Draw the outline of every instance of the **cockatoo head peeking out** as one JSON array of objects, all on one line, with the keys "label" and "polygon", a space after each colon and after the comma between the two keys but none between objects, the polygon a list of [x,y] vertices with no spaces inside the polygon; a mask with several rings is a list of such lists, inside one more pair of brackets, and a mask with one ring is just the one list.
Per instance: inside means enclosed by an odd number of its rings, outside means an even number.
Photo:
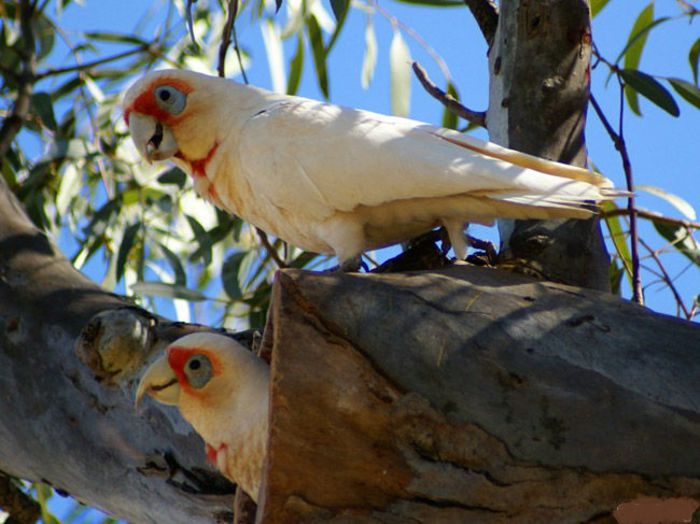
[{"label": "cockatoo head peeking out", "polygon": [[149,367],[139,383],[136,396],[136,405],[147,394],[164,404],[177,406],[183,416],[205,440],[208,459],[230,479],[238,484],[255,500],[261,483],[261,472],[266,450],[268,402],[269,368],[265,362],[229,337],[211,333],[195,333],[178,339],[167,348],[164,354]]}]

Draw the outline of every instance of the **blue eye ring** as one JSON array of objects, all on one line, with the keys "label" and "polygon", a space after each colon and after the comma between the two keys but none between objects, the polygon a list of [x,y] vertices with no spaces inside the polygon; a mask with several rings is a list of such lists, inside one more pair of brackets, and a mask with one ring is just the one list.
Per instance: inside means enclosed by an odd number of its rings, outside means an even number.
[{"label": "blue eye ring", "polygon": [[201,389],[206,386],[213,376],[213,367],[210,360],[206,355],[200,354],[194,354],[185,362],[184,371],[190,386],[196,389]]},{"label": "blue eye ring", "polygon": [[159,107],[173,115],[179,115],[185,109],[187,100],[187,95],[174,86],[165,84],[156,87],[154,91],[154,98]]}]

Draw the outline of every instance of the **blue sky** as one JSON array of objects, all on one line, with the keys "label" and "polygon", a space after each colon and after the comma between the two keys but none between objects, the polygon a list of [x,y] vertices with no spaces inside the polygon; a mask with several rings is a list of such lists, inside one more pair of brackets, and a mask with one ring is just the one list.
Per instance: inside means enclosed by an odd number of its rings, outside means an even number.
[{"label": "blue sky", "polygon": [[[633,166],[636,183],[654,185],[681,196],[696,208],[700,208],[700,172],[699,151],[700,111],[676,96],[682,116],[675,119],[645,100],[641,100],[642,119],[626,111],[625,134]],[[434,9],[386,2],[380,5],[420,35],[445,59],[465,104],[474,109],[483,110],[487,107],[488,95],[487,48],[467,8]],[[329,60],[331,100],[336,103],[386,113],[390,113],[389,66],[389,47],[392,35],[391,23],[381,15],[374,16],[378,45],[378,62],[374,79],[368,90],[361,89],[360,78],[364,46],[365,14],[353,8],[343,33]],[[640,66],[641,70],[650,74],[692,79],[687,59],[688,48],[700,35],[697,24],[691,25],[685,20],[662,24],[651,32]],[[62,26],[70,33],[88,30],[129,31],[151,3],[140,0],[86,0],[83,6],[72,3],[61,16]],[[603,55],[612,60],[624,46],[635,17],[647,3],[612,0],[593,23],[593,37]],[[587,132],[589,154],[601,171],[619,186],[625,185],[619,156],[595,115],[590,111]],[[249,22],[249,13],[244,13],[238,26],[240,43],[252,54],[253,60],[248,72],[251,83],[270,89],[271,81],[259,28]],[[678,277],[678,285],[686,300],[700,293],[700,281],[697,268],[687,269],[688,262],[682,255],[671,253],[662,255],[670,274]],[[422,90],[417,81],[413,80],[410,117],[433,123],[441,123],[442,107]],[[618,108],[618,93],[615,81],[604,87],[607,71],[601,66],[593,72],[593,91],[611,120],[616,121]],[[438,85],[444,85],[444,78],[432,59],[419,44],[404,34],[414,59],[419,61]],[[676,312],[669,290],[653,285],[646,293],[648,304],[654,309],[671,314]],[[639,205],[674,217],[683,218],[678,211],[663,200],[645,193],[639,193]],[[299,94],[313,98],[321,98],[308,53]],[[656,5],[656,16],[677,14],[677,3],[671,0],[660,0]],[[657,248],[664,244],[650,225],[642,223],[641,235]],[[88,266],[88,274],[98,281],[105,271],[96,260]],[[147,26],[155,27],[162,19],[167,3],[163,1],[161,10],[154,13]],[[494,239],[496,231],[477,228],[474,233]],[[66,65],[66,56],[58,50],[54,55],[57,65]],[[71,244],[65,241],[60,244],[70,257],[73,253]],[[285,60],[291,59],[294,43],[285,48]],[[647,273],[644,282],[650,283],[654,278]],[[628,285],[624,289],[625,297],[630,295]]]}]

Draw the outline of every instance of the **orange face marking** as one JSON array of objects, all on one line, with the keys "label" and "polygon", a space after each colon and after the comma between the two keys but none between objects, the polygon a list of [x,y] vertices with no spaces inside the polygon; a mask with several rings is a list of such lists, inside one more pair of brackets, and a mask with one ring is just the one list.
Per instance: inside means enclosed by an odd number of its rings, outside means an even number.
[{"label": "orange face marking", "polygon": [[201,391],[191,387],[184,369],[186,364],[190,357],[196,354],[200,354],[205,356],[210,360],[212,367],[212,375],[217,376],[221,374],[221,362],[210,351],[199,348],[187,348],[176,346],[170,348],[168,355],[168,363],[175,374],[178,380],[180,386],[186,393],[197,396],[201,396]]},{"label": "orange face marking", "polygon": [[164,124],[171,125],[182,119],[183,115],[173,115],[159,107],[155,98],[155,89],[161,86],[172,86],[184,93],[189,94],[194,90],[190,85],[183,81],[175,78],[162,77],[155,80],[138,96],[131,105],[124,110],[124,118],[128,127],[130,113],[134,111],[143,114],[152,116]]}]

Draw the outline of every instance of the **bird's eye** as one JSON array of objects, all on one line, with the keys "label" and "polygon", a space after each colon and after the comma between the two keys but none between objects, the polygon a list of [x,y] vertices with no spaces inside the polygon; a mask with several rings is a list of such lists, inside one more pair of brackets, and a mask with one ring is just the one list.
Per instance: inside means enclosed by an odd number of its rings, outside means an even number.
[{"label": "bird's eye", "polygon": [[180,114],[185,108],[187,95],[175,87],[168,85],[162,85],[157,87],[156,87],[154,92],[156,101],[159,107],[174,115]]},{"label": "bird's eye", "polygon": [[196,389],[201,389],[207,384],[212,377],[212,366],[211,362],[207,356],[200,354],[195,354],[190,357],[185,364],[184,368],[188,381],[189,385]]}]

